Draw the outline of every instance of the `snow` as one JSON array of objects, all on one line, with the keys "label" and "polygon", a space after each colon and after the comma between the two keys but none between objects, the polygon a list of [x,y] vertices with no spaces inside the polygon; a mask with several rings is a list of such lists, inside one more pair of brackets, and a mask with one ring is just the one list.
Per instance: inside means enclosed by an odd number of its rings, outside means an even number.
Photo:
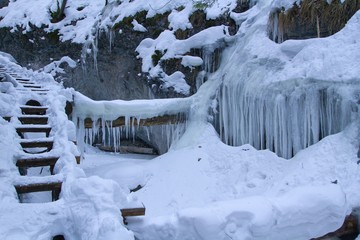
[{"label": "snow", "polygon": [[[9,27],[14,30],[25,31],[32,31],[31,24],[38,28],[45,27],[45,31],[52,32],[58,30],[62,41],[70,40],[77,43],[83,43],[91,34],[91,30],[97,19],[98,15],[104,7],[104,3],[101,1],[95,1],[89,2],[85,0],[72,1],[68,1],[67,6],[65,9],[65,18],[58,23],[51,23],[51,12],[56,12],[58,6],[57,1],[45,0],[38,0],[30,2],[25,0],[19,1],[10,1],[8,6],[0,9],[0,16],[4,18],[0,22],[0,27]],[[71,23],[75,22],[75,26]]]},{"label": "snow", "polygon": [[134,19],[132,22],[132,23],[134,27],[132,28],[136,31],[142,32],[146,32],[147,30],[146,28],[137,22],[138,21]]},{"label": "snow", "polygon": [[[353,143],[358,135],[357,124],[353,124],[347,131],[327,138],[300,153],[293,160],[285,161],[269,151],[257,151],[249,145],[238,147],[226,146],[220,142],[211,126],[198,130],[197,144],[187,147],[176,148],[161,156],[151,160],[133,155],[105,154],[98,155],[90,151],[82,165],[86,173],[112,179],[125,188],[133,189],[138,184],[144,187],[131,195],[143,203],[147,209],[145,218],[129,220],[129,228],[133,230],[139,239],[181,239],[185,236],[189,239],[226,239],[228,235],[234,239],[308,239],[321,236],[328,232],[341,226],[344,218],[352,208],[360,205],[357,190],[360,180],[358,176],[359,167],[356,163],[356,154],[357,148]],[[334,171],[339,161],[341,161],[341,169]],[[337,184],[332,183],[337,178]],[[97,160],[100,156],[102,163]]]},{"label": "snow", "polygon": [[160,76],[164,83],[162,87],[166,89],[172,87],[177,92],[187,95],[189,94],[190,87],[186,82],[183,74],[176,72],[169,76],[164,72],[159,63],[155,66],[153,64],[153,57],[159,50],[162,54],[159,62],[165,60],[176,58],[182,58],[182,63],[186,65],[192,64],[199,65],[201,60],[199,57],[188,58],[190,57],[185,55],[192,49],[200,49],[205,46],[217,44],[229,36],[228,30],[226,26],[214,26],[206,29],[184,40],[177,40],[174,35],[173,31],[166,30],[161,33],[158,38],[154,39],[147,38],[142,41],[136,49],[139,54],[138,57],[142,58],[142,72],[149,72],[151,77],[156,77]]},{"label": "snow", "polygon": [[45,66],[41,70],[45,72],[45,73],[49,73],[53,76],[55,76],[59,73],[65,73],[64,69],[60,67],[61,64],[66,63],[67,63],[69,67],[74,68],[75,68],[77,64],[76,63],[74,60],[67,56],[65,56],[60,59],[61,60],[51,62],[51,63]]},{"label": "snow", "polygon": [[95,101],[85,96],[78,92],[74,93],[75,116],[90,117],[103,117],[107,120],[113,120],[121,116],[134,116],[138,118],[138,119],[149,118],[156,116],[159,116],[167,114],[175,114],[181,112],[185,113],[189,111],[190,101],[191,103],[191,98],[175,99],[160,99],[156,101],[148,100],[135,100],[127,101],[123,100],[103,101]]},{"label": "snow", "polygon": [[200,66],[203,64],[203,59],[199,58],[201,57],[187,56],[183,56],[182,59],[181,64],[185,67],[191,67],[189,68],[193,67]]}]

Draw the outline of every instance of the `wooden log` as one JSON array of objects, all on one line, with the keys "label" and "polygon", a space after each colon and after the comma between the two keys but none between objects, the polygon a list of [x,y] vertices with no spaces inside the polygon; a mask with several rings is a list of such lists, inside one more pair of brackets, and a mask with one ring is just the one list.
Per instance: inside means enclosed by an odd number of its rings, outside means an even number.
[{"label": "wooden log", "polygon": [[357,237],[359,233],[358,224],[358,220],[355,216],[351,215],[350,215],[345,218],[344,223],[339,229],[333,232],[329,233],[324,236],[317,238],[311,239],[314,240],[324,240],[336,237],[336,238],[343,237],[354,236],[354,238],[347,238],[349,239],[353,239]]},{"label": "wooden log", "polygon": [[[130,118],[129,123],[128,123],[131,127],[132,125],[136,126],[140,125],[141,126],[153,126],[157,125],[174,124],[179,122],[183,122],[185,121],[185,117],[184,113],[179,115],[167,115],[144,119],[140,119],[140,123],[136,118]],[[126,120],[125,122],[125,117],[120,117],[112,121],[112,126],[115,127],[125,126]],[[86,118],[84,122],[85,126],[85,128],[92,128],[93,124],[93,123],[92,119],[88,118]],[[101,121],[99,121],[99,125],[101,126]]]}]

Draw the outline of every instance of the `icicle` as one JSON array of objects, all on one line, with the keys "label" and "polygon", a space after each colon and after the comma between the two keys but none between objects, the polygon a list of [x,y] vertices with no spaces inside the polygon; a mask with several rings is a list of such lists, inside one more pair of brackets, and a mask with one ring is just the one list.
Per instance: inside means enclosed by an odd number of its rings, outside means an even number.
[{"label": "icicle", "polygon": [[113,30],[109,30],[109,49],[110,53],[112,51],[113,41],[114,43],[115,32]]}]

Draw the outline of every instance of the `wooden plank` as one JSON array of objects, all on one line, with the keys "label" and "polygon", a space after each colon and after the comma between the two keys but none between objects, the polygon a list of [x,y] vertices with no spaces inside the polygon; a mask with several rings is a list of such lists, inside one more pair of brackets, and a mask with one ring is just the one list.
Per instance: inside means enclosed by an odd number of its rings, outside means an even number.
[{"label": "wooden plank", "polygon": [[[139,123],[136,118],[130,118],[129,123],[128,123],[131,127],[131,125],[138,126],[136,125],[145,126],[153,126],[158,125],[173,124],[186,121],[185,120],[185,114],[181,114],[177,115],[168,115],[153,117],[154,118],[141,119]],[[125,126],[126,120],[125,122],[125,117],[120,117],[115,120],[112,121],[112,126],[115,127]],[[92,128],[93,123],[92,119],[88,118],[86,118],[84,122],[85,126],[85,128]],[[101,121],[99,121],[100,127],[101,125]]]},{"label": "wooden plank", "polygon": [[[152,148],[143,147],[131,146],[121,146],[117,148],[117,151],[121,153],[130,153],[145,154],[149,154],[151,155],[156,154],[156,151]],[[101,150],[111,152],[115,152],[115,148],[112,146],[96,146]]]},{"label": "wooden plank", "polygon": [[145,209],[146,211],[145,207],[141,207],[139,208],[127,208],[121,209],[122,218],[123,217],[136,216],[141,216],[145,215]]},{"label": "wooden plank", "polygon": [[47,124],[48,122],[48,117],[35,117],[28,116],[24,117],[18,117],[19,121],[23,124]]},{"label": "wooden plank", "polygon": [[46,107],[31,107],[33,106],[26,107],[25,106],[21,107],[21,109],[23,114],[36,115],[45,115],[48,108]]},{"label": "wooden plank", "polygon": [[3,117],[3,119],[9,122],[10,122],[11,118],[12,117]]},{"label": "wooden plank", "polygon": [[51,191],[61,190],[62,182],[52,182],[50,183],[40,183],[24,185],[15,185],[16,190],[18,194],[21,194],[34,192]]},{"label": "wooden plank", "polygon": [[156,152],[153,148],[149,148],[133,146],[120,146],[119,149],[120,152],[123,153],[131,153],[144,154],[148,154],[153,155],[151,154],[156,154]]},{"label": "wooden plank", "polygon": [[40,141],[34,141],[30,142],[28,141],[24,141],[20,142],[21,146],[24,148],[40,148],[42,147],[50,149],[53,147],[53,141],[47,141],[44,140]]}]

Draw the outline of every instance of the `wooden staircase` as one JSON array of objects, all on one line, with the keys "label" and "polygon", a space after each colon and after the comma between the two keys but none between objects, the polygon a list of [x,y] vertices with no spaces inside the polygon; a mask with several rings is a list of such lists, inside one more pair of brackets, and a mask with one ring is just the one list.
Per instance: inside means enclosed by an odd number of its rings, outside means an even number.
[{"label": "wooden staircase", "polygon": [[[51,191],[52,195],[52,201],[56,201],[59,197],[61,191],[62,181],[57,180],[49,181],[49,178],[44,178],[43,182],[32,183],[31,181],[26,181],[26,178],[32,179],[27,175],[27,171],[29,168],[42,167],[49,167],[51,175],[55,175],[54,168],[60,156],[47,155],[43,155],[44,152],[49,152],[52,150],[54,142],[53,138],[49,137],[52,127],[48,125],[49,117],[46,113],[49,107],[45,106],[41,106],[41,104],[35,100],[29,100],[25,105],[19,106],[23,115],[17,116],[18,119],[21,124],[14,127],[21,138],[19,142],[24,151],[25,155],[17,157],[16,164],[22,177],[20,179],[25,180],[22,182],[13,184],[19,195],[29,193]],[[9,73],[23,88],[17,90],[30,90],[34,92],[43,93],[49,91],[41,86],[32,81],[28,78],[22,77],[15,73]],[[27,133],[43,133],[45,137],[39,138],[27,138]],[[80,156],[75,156],[76,163],[80,163]],[[12,118],[8,116],[3,118],[9,122]],[[3,70],[2,72],[7,72]]]},{"label": "wooden staircase", "polygon": [[[52,128],[48,123],[50,116],[46,114],[50,107],[42,105],[38,102],[34,100],[30,100],[25,105],[21,105],[20,108],[22,115],[18,116],[7,116],[2,118],[12,123],[11,119],[15,117],[19,120],[20,124],[13,126],[20,137],[19,143],[25,153],[17,157],[15,165],[19,170],[21,176],[13,183],[21,203],[22,194],[51,191],[51,200],[55,201],[59,199],[62,186],[62,178],[53,170],[60,157],[51,154],[54,144],[54,138],[50,136]],[[27,78],[15,73],[8,73],[6,69],[0,68],[0,73],[5,72],[14,78],[21,87],[16,89],[22,93],[36,93],[40,95],[46,94],[49,90]],[[145,206],[137,208],[128,208],[120,209],[120,212],[124,219],[125,224],[127,217],[145,215]],[[50,176],[44,177],[35,176],[36,181],[33,180],[34,176],[27,176],[28,168],[49,167],[50,172]],[[75,163],[80,164],[81,156],[74,156]],[[53,237],[53,239],[65,239],[60,235]],[[38,137],[39,133],[44,135],[44,137]],[[32,136],[35,132],[36,137]]]},{"label": "wooden staircase", "polygon": [[[51,175],[54,175],[54,167],[59,157],[57,156],[41,156],[42,152],[50,152],[54,144],[53,139],[49,137],[51,130],[51,126],[47,125],[49,117],[45,114],[49,107],[41,106],[24,105],[20,107],[23,115],[18,117],[18,118],[22,125],[16,126],[16,130],[21,138],[20,144],[26,153],[31,153],[27,150],[35,148],[46,148],[41,152],[35,151],[32,156],[20,157],[16,160],[16,165],[19,169],[20,175],[26,176],[28,168],[39,167],[49,167]],[[52,201],[55,201],[59,199],[62,183],[61,181],[49,182],[48,180],[40,183],[18,184],[14,186],[18,194],[22,194],[38,192],[51,191],[52,195]],[[34,138],[24,139],[24,133],[45,133],[45,138]]]}]

